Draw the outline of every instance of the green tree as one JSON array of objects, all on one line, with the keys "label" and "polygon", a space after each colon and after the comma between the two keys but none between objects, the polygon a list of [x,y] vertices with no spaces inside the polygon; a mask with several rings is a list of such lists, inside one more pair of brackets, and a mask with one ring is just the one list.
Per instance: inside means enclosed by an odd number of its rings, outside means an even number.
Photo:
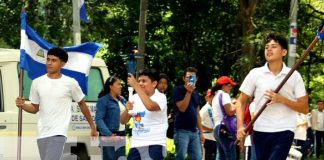
[{"label": "green tree", "polygon": [[[263,37],[269,31],[280,32],[288,37],[289,25],[289,13],[290,1],[282,0],[273,1],[243,0],[221,0],[217,1],[203,0],[149,0],[146,37],[146,48],[145,67],[154,67],[169,75],[171,82],[171,87],[182,83],[182,70],[190,65],[199,69],[199,81],[196,88],[202,93],[212,85],[212,80],[222,75],[231,76],[237,82],[241,82],[251,68],[265,65]],[[136,48],[138,41],[139,6],[140,1],[122,0],[118,1],[96,0],[86,0],[89,24],[81,23],[82,41],[95,41],[103,44],[105,48],[99,51],[110,69],[111,73],[126,80],[127,75],[125,64],[127,59],[122,56],[129,53]],[[39,0],[37,1],[26,1],[27,21],[44,39],[58,46],[72,45],[73,41],[72,30],[72,0]],[[299,0],[298,23],[297,59],[312,40],[316,29],[324,18],[324,5],[321,0]],[[0,47],[18,48],[20,41],[19,15],[22,5],[21,1],[7,1],[0,1]],[[298,70],[304,78],[311,102],[323,97],[323,65],[323,43],[319,43]],[[234,95],[238,92],[238,88],[234,88]]]}]

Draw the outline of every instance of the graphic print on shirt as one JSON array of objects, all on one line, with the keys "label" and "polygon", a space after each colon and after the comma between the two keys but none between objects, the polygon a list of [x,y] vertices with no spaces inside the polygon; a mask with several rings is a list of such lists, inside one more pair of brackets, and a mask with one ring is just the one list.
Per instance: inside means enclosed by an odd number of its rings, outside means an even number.
[{"label": "graphic print on shirt", "polygon": [[144,127],[144,125],[145,124],[141,123],[142,117],[146,116],[145,115],[145,111],[143,112],[138,112],[134,117],[134,127],[138,129],[140,129]]},{"label": "graphic print on shirt", "polygon": [[137,114],[133,117],[134,121],[134,126],[133,130],[135,134],[140,135],[142,133],[146,133],[150,132],[150,129],[149,128],[145,128],[145,124],[142,121],[144,117],[145,119],[145,111],[141,112],[137,112]]}]

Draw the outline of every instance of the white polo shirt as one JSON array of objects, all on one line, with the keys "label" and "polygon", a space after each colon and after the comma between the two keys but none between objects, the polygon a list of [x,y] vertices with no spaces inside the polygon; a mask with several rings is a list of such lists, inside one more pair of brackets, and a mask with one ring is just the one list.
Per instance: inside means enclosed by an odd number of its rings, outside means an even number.
[{"label": "white polo shirt", "polygon": [[[263,67],[255,68],[251,70],[244,80],[240,88],[240,91],[250,96],[254,96],[256,105],[255,112],[256,114],[267,100],[265,94],[266,90],[275,90],[288,73],[290,70],[283,62],[283,67],[280,73],[276,75],[272,74],[268,67],[268,62]],[[294,131],[296,127],[296,122],[297,120],[295,111],[284,105],[279,103],[275,103],[268,106],[256,121],[254,125],[254,130],[264,132],[276,132],[283,131],[287,130]],[[306,95],[306,92],[302,77],[297,71],[295,71],[278,93],[292,101],[296,101],[297,99]]]}]

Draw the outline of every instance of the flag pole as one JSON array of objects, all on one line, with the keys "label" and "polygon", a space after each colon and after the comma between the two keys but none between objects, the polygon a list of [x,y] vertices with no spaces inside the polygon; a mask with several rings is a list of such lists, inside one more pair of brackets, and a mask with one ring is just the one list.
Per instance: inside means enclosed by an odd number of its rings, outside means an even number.
[{"label": "flag pole", "polygon": [[[21,140],[22,136],[22,112],[23,112],[21,107],[19,107],[18,116],[18,133],[17,156],[17,160],[21,160],[21,144],[22,138]],[[24,75],[24,71],[21,67],[20,69],[19,72],[19,97],[23,97],[23,83]],[[25,0],[22,0],[23,3],[22,6],[21,12],[25,12],[25,6],[24,8],[25,3]]]},{"label": "flag pole", "polygon": [[[318,41],[319,40],[317,36],[315,36],[315,37],[311,43],[308,47],[302,54],[300,58],[293,66],[285,77],[277,87],[274,92],[277,93],[278,93],[283,86],[287,81],[293,73],[300,65],[308,55],[311,51]],[[244,130],[245,133],[250,130],[250,129],[254,123],[262,113],[265,109],[267,106],[267,104],[271,102],[271,100],[267,100],[260,109],[255,115],[254,117],[246,127]],[[323,28],[319,31],[322,33],[324,33],[324,27],[321,27]],[[238,144],[239,142],[239,140],[237,138],[235,141],[235,144]]]},{"label": "flag pole", "polygon": [[[21,160],[21,145],[22,129],[22,109],[23,108],[19,107],[18,120],[18,137],[17,154],[17,160]],[[23,95],[23,85],[24,71],[21,67],[20,69],[19,76],[19,97],[22,97]]]},{"label": "flag pole", "polygon": [[80,4],[80,0],[72,0],[73,12],[73,33],[74,41],[74,45],[78,45],[81,44],[81,38],[80,27],[81,29],[80,24],[80,7],[79,9]]}]

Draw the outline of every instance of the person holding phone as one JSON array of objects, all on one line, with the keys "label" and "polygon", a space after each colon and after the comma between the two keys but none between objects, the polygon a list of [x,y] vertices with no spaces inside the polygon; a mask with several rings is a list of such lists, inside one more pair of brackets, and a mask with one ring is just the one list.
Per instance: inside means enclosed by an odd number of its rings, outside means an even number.
[{"label": "person holding phone", "polygon": [[[166,133],[168,125],[167,120],[167,100],[165,95],[157,90],[156,87],[158,83],[159,76],[158,72],[154,69],[144,69],[139,72],[138,80],[135,79],[133,75],[129,75],[127,82],[129,86],[133,87],[136,92],[132,98],[132,102],[127,101],[126,106],[126,110],[122,114],[120,119],[122,124],[127,123],[132,117],[134,124],[133,122],[132,136],[131,140],[130,149],[127,159],[129,160],[148,159],[161,160],[165,158],[166,152]],[[132,110],[132,112],[128,111]]]},{"label": "person holding phone", "polygon": [[189,67],[184,70],[183,77],[184,85],[178,86],[175,88],[173,93],[174,103],[175,126],[174,131],[174,141],[176,148],[176,159],[181,160],[185,159],[187,152],[190,158],[191,159],[198,160],[202,160],[202,152],[201,143],[204,143],[203,129],[201,123],[201,118],[199,113],[200,107],[199,108],[200,98],[198,93],[195,89],[195,85],[198,79],[197,74],[197,70],[193,67]]}]

